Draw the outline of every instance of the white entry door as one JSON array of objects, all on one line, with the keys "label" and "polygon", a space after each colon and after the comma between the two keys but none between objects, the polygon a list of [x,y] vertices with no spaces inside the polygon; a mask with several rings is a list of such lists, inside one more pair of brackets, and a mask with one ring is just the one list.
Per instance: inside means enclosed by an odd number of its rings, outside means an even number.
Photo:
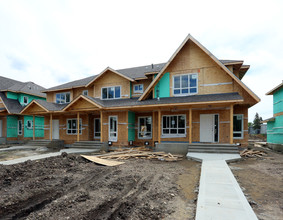
[{"label": "white entry door", "polygon": [[2,137],[2,120],[0,120],[0,137]]},{"label": "white entry door", "polygon": [[59,120],[52,120],[52,139],[59,139]]},{"label": "white entry door", "polygon": [[109,141],[117,142],[117,138],[118,134],[117,132],[118,128],[117,116],[109,116]]},{"label": "white entry door", "polygon": [[214,114],[200,114],[200,142],[214,142]]}]

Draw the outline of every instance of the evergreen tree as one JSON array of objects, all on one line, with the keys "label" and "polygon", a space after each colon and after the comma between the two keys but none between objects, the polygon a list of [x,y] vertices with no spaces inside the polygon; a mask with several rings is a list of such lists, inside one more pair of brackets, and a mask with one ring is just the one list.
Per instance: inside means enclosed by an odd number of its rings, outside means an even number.
[{"label": "evergreen tree", "polygon": [[262,122],[261,124],[262,118],[260,117],[259,116],[257,112],[253,121],[253,129],[256,130],[261,128],[261,126]]}]

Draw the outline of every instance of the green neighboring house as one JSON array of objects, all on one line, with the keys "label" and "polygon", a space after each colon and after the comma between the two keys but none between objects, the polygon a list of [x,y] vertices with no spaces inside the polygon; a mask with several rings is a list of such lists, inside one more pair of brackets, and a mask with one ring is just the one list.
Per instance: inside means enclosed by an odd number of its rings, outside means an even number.
[{"label": "green neighboring house", "polygon": [[265,120],[262,122],[267,122],[267,142],[273,144],[283,144],[283,80],[282,83],[274,88],[265,95],[273,95],[273,117]]},{"label": "green neighboring house", "polygon": [[15,143],[22,142],[33,138],[33,134],[37,138],[44,138],[44,117],[34,117],[35,123],[34,130],[33,127],[33,116],[25,115],[20,114],[23,108],[33,100],[36,99],[46,100],[46,95],[40,91],[46,89],[32,82],[22,82],[4,77],[0,76],[0,143]]}]

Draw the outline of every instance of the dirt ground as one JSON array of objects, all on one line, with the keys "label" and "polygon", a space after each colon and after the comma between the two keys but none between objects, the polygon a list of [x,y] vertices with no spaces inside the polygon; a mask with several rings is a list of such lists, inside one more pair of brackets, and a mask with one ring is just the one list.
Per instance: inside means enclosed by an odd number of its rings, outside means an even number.
[{"label": "dirt ground", "polygon": [[262,150],[267,152],[267,156],[260,158],[249,158],[239,162],[230,164],[229,165],[238,182],[246,196],[256,214],[259,219],[266,220],[281,220],[283,215],[283,154],[273,152],[273,151],[261,148],[253,148],[257,150]]},{"label": "dirt ground", "polygon": [[0,165],[0,218],[3,219],[194,219],[196,205],[197,191],[200,173],[200,163],[192,161],[184,160],[177,162],[151,161],[143,159],[127,160],[125,164],[113,167],[100,166],[88,161],[77,155],[69,155],[64,152],[61,156],[34,161],[30,161],[20,164],[6,166]]}]

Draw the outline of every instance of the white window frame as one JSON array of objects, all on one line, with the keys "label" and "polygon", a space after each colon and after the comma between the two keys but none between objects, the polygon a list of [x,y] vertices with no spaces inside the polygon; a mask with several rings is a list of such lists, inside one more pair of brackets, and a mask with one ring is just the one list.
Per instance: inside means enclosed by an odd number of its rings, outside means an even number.
[{"label": "white window frame", "polygon": [[[70,128],[72,129],[68,129],[68,121],[71,120],[73,121],[74,119],[77,124],[77,118],[68,118],[66,122],[66,134],[69,135],[77,135],[77,130],[78,130],[76,127],[76,133],[71,133],[73,132],[69,133],[68,134],[68,130],[72,130],[71,131],[75,129]],[[81,136],[82,133],[82,120],[80,117],[79,122],[79,130]]]},{"label": "white window frame", "polygon": [[[27,120],[27,124],[26,125],[27,129],[33,129],[33,120]],[[30,123],[30,127],[29,125]]]},{"label": "white window frame", "polygon": [[[18,135],[23,135],[23,129],[22,124],[22,120],[18,120]],[[20,122],[20,127],[19,125]]]},{"label": "white window frame", "polygon": [[[241,131],[240,132],[238,131],[234,131],[233,129],[233,139],[243,139],[244,135],[244,115],[242,114],[233,114],[233,118],[235,116],[242,116],[242,120],[240,121],[242,122]],[[234,137],[234,134],[241,134],[241,137]],[[234,119],[233,122],[234,124]]]},{"label": "white window frame", "polygon": [[[139,117],[138,118],[138,139],[152,139],[152,116],[141,116]],[[140,120],[142,118],[146,120],[147,120],[147,118],[150,118],[151,122],[150,126],[151,124],[151,129],[150,136],[144,137],[140,137],[141,130],[140,129]]]},{"label": "white window frame", "polygon": [[[186,114],[179,114],[177,115],[162,115],[162,126],[161,124],[162,128],[161,126],[162,134],[162,138],[172,138],[185,137],[187,136],[186,125]],[[174,117],[172,116],[177,116],[178,119],[178,116],[184,116],[185,125],[184,128],[179,128],[177,124],[177,127],[175,128],[164,128],[163,125],[163,117]],[[165,134],[163,133],[163,129],[169,129],[169,130],[173,129],[177,129],[178,132],[178,129],[183,129],[185,130],[185,133],[183,134]]]},{"label": "white window frame", "polygon": [[83,90],[82,94],[88,96],[88,90]]},{"label": "white window frame", "polygon": [[[122,90],[120,85],[116,85],[118,86],[114,86],[102,87],[101,90],[101,99],[103,100],[107,100],[120,99],[122,96]],[[108,88],[114,88],[114,98],[108,98]],[[120,97],[116,98],[115,95],[115,87],[119,87],[120,89]],[[102,92],[106,87],[107,91],[107,98],[103,98],[103,92]]]},{"label": "white window frame", "polygon": [[[71,93],[69,92],[64,92],[60,93],[56,93],[55,96],[55,102],[59,104],[61,104],[70,103],[71,99]],[[65,94],[65,98],[62,102],[61,97],[58,103],[57,101],[57,95],[58,95],[62,96],[60,95]],[[66,98],[66,96],[67,98],[66,94],[69,94],[69,100],[67,103]]]},{"label": "white window frame", "polygon": [[[23,96],[23,105],[27,105],[28,103],[28,96]],[[26,102],[25,100],[26,97]]]},{"label": "white window frame", "polygon": [[[108,140],[113,142],[117,142],[118,140],[118,116],[116,115],[112,115],[108,117],[108,123],[109,121],[108,126]],[[110,123],[110,119],[111,117],[116,118],[116,124],[117,122],[116,128],[116,132],[113,133],[116,133],[116,137],[111,139],[110,132],[111,134],[110,128],[111,124]]]},{"label": "white window frame", "polygon": [[[172,82],[173,86],[173,90],[172,92],[173,96],[185,96],[198,94],[198,73],[189,73],[187,74],[183,74],[173,75]],[[181,79],[183,75],[184,76],[187,75],[188,77],[188,87],[184,88],[182,88],[182,83]],[[196,87],[191,87],[190,85],[190,81],[189,79],[191,75],[196,75],[197,79],[196,77]],[[180,88],[175,88],[174,80],[175,82],[175,77],[180,77]],[[196,92],[194,93],[190,93],[190,89],[192,88],[196,88]],[[180,94],[174,94],[175,89],[180,89]],[[182,89],[188,89],[188,93],[182,93]]]},{"label": "white window frame", "polygon": [[[134,93],[143,93],[144,90],[143,85],[144,84],[135,84],[133,85],[134,89]],[[139,89],[140,87],[141,85],[141,89],[136,90],[136,86],[138,86]]]},{"label": "white window frame", "polygon": [[[101,121],[100,118],[94,118],[94,139],[100,139],[101,136],[101,124],[100,125]],[[96,128],[95,123],[96,120],[99,120],[100,132],[96,132],[95,133]],[[98,136],[96,136],[96,133],[99,133],[100,135]]]}]

